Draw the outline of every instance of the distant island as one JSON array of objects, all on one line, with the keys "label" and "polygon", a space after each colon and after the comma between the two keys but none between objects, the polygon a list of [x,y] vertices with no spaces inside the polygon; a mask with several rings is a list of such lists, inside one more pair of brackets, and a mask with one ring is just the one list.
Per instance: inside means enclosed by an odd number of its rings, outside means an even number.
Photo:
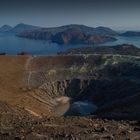
[{"label": "distant island", "polygon": [[57,27],[51,28],[43,28],[35,26],[29,25],[22,23],[20,23],[14,27],[8,26],[10,25],[5,25],[0,28],[0,33],[12,33],[19,37],[24,38],[40,40],[46,40],[50,41],[54,43],[61,44],[96,44],[103,43],[111,41],[116,41],[116,39],[114,36],[118,34],[118,33],[109,28],[105,27],[100,27],[94,28],[83,25],[78,25],[74,24]]},{"label": "distant island", "polygon": [[55,43],[60,44],[97,44],[106,42],[111,41],[116,41],[116,40],[113,36],[117,35],[117,32],[116,32],[109,28],[104,27],[100,27],[94,28],[82,25],[68,25],[59,27],[51,28],[42,28],[34,30],[27,30],[18,34],[17,36],[20,37],[32,39],[47,40],[48,40]]},{"label": "distant island", "polygon": [[121,36],[132,37],[138,37],[136,36],[140,37],[140,32],[134,31],[128,31],[126,32],[121,34]]},{"label": "distant island", "polygon": [[8,25],[3,25],[0,29],[0,33],[13,33],[17,34],[28,30],[33,30],[41,28],[36,26],[24,24],[25,23],[19,23],[21,24],[17,24],[17,25],[13,27]]},{"label": "distant island", "polygon": [[12,27],[8,25],[3,25],[0,29],[0,33],[10,33],[14,34],[18,37],[30,39],[41,40],[45,40],[62,45],[65,44],[74,44],[72,45],[79,44],[85,44],[94,45],[108,42],[117,40],[116,36],[135,37],[140,36],[140,32],[132,31],[127,31],[123,33],[120,33],[111,29],[112,28],[102,27],[102,26],[94,28],[83,25],[74,24],[66,25],[58,27],[44,28],[37,26],[30,25],[22,23],[18,24],[14,27]]}]

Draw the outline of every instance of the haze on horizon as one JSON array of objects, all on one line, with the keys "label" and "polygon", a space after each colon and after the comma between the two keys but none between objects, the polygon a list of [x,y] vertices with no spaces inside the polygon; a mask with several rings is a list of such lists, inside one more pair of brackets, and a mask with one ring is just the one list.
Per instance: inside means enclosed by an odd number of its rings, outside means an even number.
[{"label": "haze on horizon", "polygon": [[82,24],[93,27],[102,26],[110,27],[117,30],[140,30],[140,1],[138,0],[104,0],[23,0],[14,0],[8,1],[10,0],[6,0],[4,1],[0,1],[0,26],[7,24],[13,26],[17,24],[22,22],[23,23],[40,26],[45,27],[51,27],[64,25],[69,24]]}]

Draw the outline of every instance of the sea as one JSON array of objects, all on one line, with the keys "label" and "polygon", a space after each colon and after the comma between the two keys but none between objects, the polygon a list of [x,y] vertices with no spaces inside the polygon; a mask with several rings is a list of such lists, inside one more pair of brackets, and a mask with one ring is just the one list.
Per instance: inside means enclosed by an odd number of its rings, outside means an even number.
[{"label": "sea", "polygon": [[[67,49],[74,48],[84,47],[88,45],[81,45],[83,44],[77,45],[59,45],[55,43],[52,43],[48,41],[41,40],[37,40],[22,38],[18,37],[13,34],[4,33],[0,33],[0,53],[5,53],[9,55],[15,55],[22,52],[26,52],[33,55],[55,55],[60,52],[66,51]],[[122,44],[126,43],[135,45],[136,47],[140,48],[140,37],[127,37],[117,36],[117,41],[109,42],[101,44],[98,44],[98,46],[110,46]]]}]

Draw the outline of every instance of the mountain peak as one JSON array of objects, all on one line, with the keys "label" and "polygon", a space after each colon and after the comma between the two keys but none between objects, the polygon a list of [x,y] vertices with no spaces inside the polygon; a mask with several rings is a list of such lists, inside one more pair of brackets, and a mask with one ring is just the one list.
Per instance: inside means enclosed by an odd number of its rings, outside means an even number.
[{"label": "mountain peak", "polygon": [[20,23],[16,25],[16,26],[10,31],[14,33],[18,33],[28,30],[34,30],[39,28],[40,27],[35,26],[22,23]]}]

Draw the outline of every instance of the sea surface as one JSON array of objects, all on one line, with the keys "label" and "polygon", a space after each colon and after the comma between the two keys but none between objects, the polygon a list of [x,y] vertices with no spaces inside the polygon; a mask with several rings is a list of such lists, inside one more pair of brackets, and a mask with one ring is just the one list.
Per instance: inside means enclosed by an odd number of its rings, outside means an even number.
[{"label": "sea surface", "polygon": [[[2,34],[1,32],[0,37],[0,53],[5,53],[10,55],[14,55],[23,51],[35,55],[54,55],[58,53],[66,50],[70,48],[74,48],[85,47],[85,45],[60,45],[53,43],[51,43],[47,41],[38,40],[34,40],[22,38],[16,37],[15,35],[11,34]],[[115,38],[119,39],[118,40],[114,42],[110,42],[102,44],[100,44],[100,46],[103,45],[109,45],[109,46],[121,44],[126,43],[133,44],[138,47],[140,48],[140,37],[119,37],[121,36]]]},{"label": "sea surface", "polygon": [[10,55],[14,55],[21,52],[26,52],[30,54],[37,55],[53,55],[57,54],[57,52],[65,51],[66,50],[70,48],[75,48],[83,46],[84,45],[59,45],[55,43],[51,43],[47,41],[42,40],[38,40],[28,39],[18,37],[13,34],[1,34],[0,32],[0,53],[5,53]]},{"label": "sea surface", "polygon": [[125,43],[130,44],[132,44],[139,48],[140,48],[140,37],[128,37],[118,36],[114,38],[118,39],[116,40],[118,41],[108,42],[101,45],[107,45],[112,46],[122,44],[127,44]]}]

